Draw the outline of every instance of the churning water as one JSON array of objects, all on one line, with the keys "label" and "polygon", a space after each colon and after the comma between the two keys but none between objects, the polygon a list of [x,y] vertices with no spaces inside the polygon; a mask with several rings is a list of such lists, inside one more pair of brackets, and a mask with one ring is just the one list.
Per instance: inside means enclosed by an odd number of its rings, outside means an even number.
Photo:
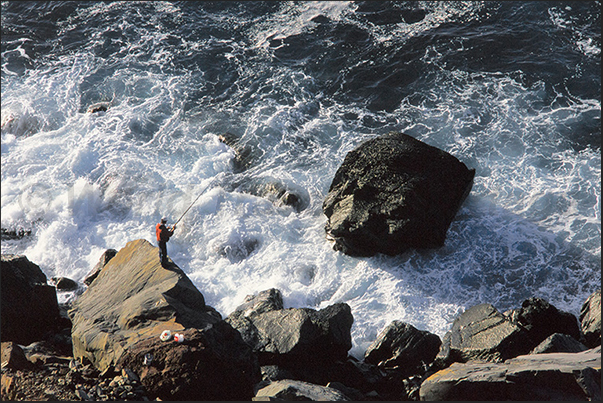
[{"label": "churning water", "polygon": [[[24,254],[49,276],[65,276],[81,281],[107,248],[121,249],[128,241],[144,238],[154,243],[154,226],[163,215],[174,222],[201,192],[205,192],[185,216],[167,247],[170,256],[190,277],[211,305],[226,316],[248,296],[274,286],[282,291],[286,307],[323,308],[338,301],[350,304],[354,317],[352,354],[359,358],[381,329],[396,319],[443,336],[458,313],[475,304],[488,301],[501,311],[520,306],[523,300],[536,295],[577,316],[582,303],[601,283],[600,2],[55,2],[47,2],[2,2],[2,74],[1,225],[6,231],[31,230],[30,236],[2,241],[2,253]],[[444,248],[389,257],[355,258],[334,251],[325,236],[322,204],[334,174],[346,154],[362,142],[395,129],[449,152],[477,171],[473,189],[450,227]],[[234,135],[249,153],[249,165],[237,170],[235,150],[217,139],[223,133]],[[297,208],[280,203],[276,197],[260,190],[272,187],[299,195]],[[109,104],[105,112],[86,113],[88,106],[102,101]]]}]

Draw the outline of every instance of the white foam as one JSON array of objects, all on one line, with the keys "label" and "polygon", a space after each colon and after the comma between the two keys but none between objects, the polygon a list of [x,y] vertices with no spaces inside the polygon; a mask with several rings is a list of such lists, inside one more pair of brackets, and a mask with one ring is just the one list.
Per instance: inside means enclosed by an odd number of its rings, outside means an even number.
[{"label": "white foam", "polygon": [[[154,243],[154,226],[162,215],[175,222],[199,195],[168,244],[168,254],[187,273],[211,305],[227,316],[249,295],[274,286],[282,291],[286,307],[323,308],[338,301],[350,304],[354,316],[352,353],[359,357],[384,327],[398,319],[443,336],[458,313],[475,303],[488,302],[503,310],[519,306],[525,297],[542,296],[559,308],[577,313],[588,292],[600,282],[600,149],[573,150],[563,131],[601,108],[598,100],[581,100],[563,108],[545,105],[546,87],[538,81],[529,87],[502,73],[470,73],[444,70],[429,78],[430,93],[421,104],[405,100],[393,113],[373,113],[355,104],[340,104],[324,95],[310,76],[293,67],[238,64],[240,78],[229,99],[200,111],[186,112],[183,98],[207,82],[202,78],[160,72],[166,50],[161,48],[166,34],[138,27],[144,38],[125,45],[123,64],[106,77],[99,73],[105,62],[85,49],[78,54],[67,55],[21,77],[3,77],[2,104],[13,111],[36,121],[35,130],[2,130],[2,228],[32,228],[32,236],[2,243],[2,253],[24,253],[50,277],[59,275],[82,280],[106,248],[120,249],[131,240],[142,238]],[[445,246],[435,251],[414,251],[395,257],[353,258],[334,251],[325,237],[322,204],[334,174],[346,154],[363,141],[390,130],[401,130],[455,155],[477,172],[473,190],[450,228]],[[354,21],[352,2],[284,4],[283,9],[250,34],[251,42],[261,45],[273,35],[292,35],[312,28],[311,17],[319,14]],[[270,179],[300,191],[308,205],[302,212],[232,187],[232,182]],[[419,31],[456,18],[477,18],[475,6],[452,7],[430,3],[426,20],[412,26]],[[254,160],[250,169],[240,174],[232,173],[234,150],[217,140],[222,128],[240,135],[241,141],[252,148]],[[108,111],[87,115],[81,99],[83,83],[99,85],[99,93],[116,92]],[[116,12],[118,3],[96,4],[73,16],[63,29],[67,31],[88,13]],[[402,23],[394,35],[372,26],[371,33],[387,41],[414,34]],[[260,81],[251,99],[247,87],[264,67],[271,72],[268,80]],[[229,61],[245,56],[240,43],[225,40],[232,48]],[[426,52],[424,62],[439,63],[441,57],[435,50]],[[364,117],[387,123],[377,129],[363,126]],[[137,55],[150,53],[152,43],[158,48],[154,58],[139,60]],[[182,42],[185,53],[203,45]],[[359,116],[355,121],[340,117],[351,111]],[[102,31],[88,45],[102,40]]]}]

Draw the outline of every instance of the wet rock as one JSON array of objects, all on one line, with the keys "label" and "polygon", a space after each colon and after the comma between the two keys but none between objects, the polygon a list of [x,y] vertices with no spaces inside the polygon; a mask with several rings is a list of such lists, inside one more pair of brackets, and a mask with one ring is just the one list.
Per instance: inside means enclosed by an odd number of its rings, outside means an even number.
[{"label": "wet rock", "polygon": [[235,157],[233,163],[233,172],[238,173],[244,171],[252,163],[253,159],[253,155],[251,147],[242,143],[239,137],[231,133],[226,132],[218,135],[218,139],[225,144],[232,148],[235,153]]},{"label": "wet rock", "polygon": [[291,380],[282,380],[274,382],[267,386],[259,390],[253,400],[256,401],[277,399],[278,400],[300,400],[323,401],[349,401],[350,399],[338,390],[331,388],[301,381]]},{"label": "wet rock", "polygon": [[475,170],[469,169],[454,156],[404,134],[393,132],[365,142],[347,155],[335,175],[323,204],[323,211],[328,220],[325,228],[328,238],[334,241],[334,249],[356,256],[371,256],[377,253],[396,255],[410,248],[434,248],[442,246],[449,226],[471,189]]},{"label": "wet rock", "polygon": [[227,258],[231,263],[237,263],[242,261],[249,256],[252,252],[256,250],[259,245],[259,241],[254,238],[244,238],[246,239],[241,239],[221,245],[218,249],[218,254],[223,257]]},{"label": "wet rock", "polygon": [[499,401],[510,400],[533,401],[545,400],[552,401],[577,401],[588,400],[599,401],[601,397],[601,357],[600,350],[586,350],[581,353],[550,353],[519,356],[501,363],[476,362],[468,363],[454,363],[449,367],[432,375],[420,385],[420,399],[427,401],[451,401],[472,400],[485,401],[492,400]]},{"label": "wet rock", "polygon": [[299,212],[303,210],[308,206],[310,197],[306,190],[292,183],[288,183],[280,179],[268,177],[263,177],[259,178],[244,178],[236,182],[231,184],[232,190],[250,194],[268,199],[277,206],[289,206],[293,207],[295,211]]},{"label": "wet rock", "polygon": [[554,333],[548,337],[532,350],[529,354],[555,353],[562,352],[571,353],[575,353],[587,350],[588,348],[574,338],[566,334],[558,333]]},{"label": "wet rock", "polygon": [[88,113],[92,113],[103,112],[107,111],[110,106],[110,102],[99,102],[89,106],[86,111]]},{"label": "wet rock", "polygon": [[0,239],[3,240],[16,240],[21,239],[27,236],[30,236],[33,230],[20,228],[15,230],[13,230],[4,228],[0,228]]},{"label": "wet rock", "polygon": [[583,336],[583,341],[586,346],[592,348],[601,345],[601,290],[599,290],[590,295],[588,299],[584,303],[581,308],[579,319],[580,319],[580,325]]},{"label": "wet rock", "polygon": [[26,345],[43,338],[61,329],[65,324],[60,315],[56,292],[55,288],[47,284],[47,278],[37,265],[31,262],[24,256],[3,254],[1,262],[1,313],[0,317],[1,323],[0,332],[2,341],[14,341],[22,345]]},{"label": "wet rock", "polygon": [[411,325],[400,321],[394,321],[382,331],[374,342],[366,349],[364,360],[381,368],[391,370],[396,370],[400,377],[404,378],[414,374],[423,374],[427,365],[431,363],[439,352],[441,341],[439,336],[426,331],[422,331],[417,329]]},{"label": "wet rock", "polygon": [[83,281],[83,283],[89,286],[92,282],[98,275],[104,266],[117,254],[117,250],[113,249],[107,249],[101,256],[98,263],[94,267],[86,276]]},{"label": "wet rock", "polygon": [[[74,357],[83,361],[89,361],[101,372],[113,366],[118,370],[128,368],[136,373],[152,398],[158,397],[164,400],[215,400],[223,395],[228,400],[247,400],[253,395],[253,385],[259,381],[259,366],[256,358],[237,332],[223,320],[218,312],[205,304],[204,297],[181,269],[171,261],[165,268],[161,265],[156,247],[142,239],[130,242],[111,259],[84,293],[78,297],[69,313],[73,323],[72,337]],[[172,338],[163,342],[159,337],[164,330],[184,334],[185,340],[179,343]],[[150,365],[144,365],[144,357],[149,353],[154,357]],[[125,390],[119,394],[120,399],[128,396]]]}]

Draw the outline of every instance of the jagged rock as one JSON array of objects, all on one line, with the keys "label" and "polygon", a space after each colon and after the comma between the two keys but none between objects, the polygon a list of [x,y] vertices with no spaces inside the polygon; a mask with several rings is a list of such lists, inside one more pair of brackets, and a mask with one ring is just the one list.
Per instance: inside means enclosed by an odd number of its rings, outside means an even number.
[{"label": "jagged rock", "polygon": [[587,350],[588,348],[574,338],[566,334],[560,333],[554,333],[548,337],[532,350],[529,354],[554,353],[559,353],[563,352],[570,353],[575,353]]},{"label": "jagged rock", "polygon": [[0,332],[2,341],[14,341],[20,344],[25,345],[41,339],[61,329],[66,323],[60,316],[56,292],[55,288],[47,284],[47,278],[37,265],[29,261],[26,256],[16,255],[3,255],[1,259],[1,313],[0,317],[1,323]]},{"label": "jagged rock", "polygon": [[394,369],[401,374],[398,375],[404,378],[416,374],[422,375],[426,366],[432,362],[438,353],[440,348],[441,342],[439,336],[426,331],[422,331],[417,329],[411,325],[400,321],[393,321],[380,333],[375,341],[366,349],[364,361],[376,365],[384,369]]},{"label": "jagged rock", "polygon": [[83,281],[83,283],[89,286],[92,282],[98,275],[104,266],[117,254],[117,250],[113,249],[107,249],[101,256],[98,263],[94,267],[86,276]]},{"label": "jagged rock", "polygon": [[[131,369],[136,372],[151,396],[166,400],[211,400],[218,396],[230,396],[231,400],[247,400],[253,395],[253,385],[259,381],[259,366],[256,358],[237,332],[223,320],[218,312],[205,304],[204,297],[181,269],[171,261],[163,268],[156,248],[144,239],[129,242],[111,259],[84,293],[78,297],[69,313],[73,323],[72,334],[74,357],[83,361],[89,360],[100,372],[112,366]],[[173,340],[161,341],[159,337],[164,330],[184,334],[185,340],[180,343]],[[145,354],[153,354],[152,365],[144,365]]]},{"label": "jagged rock", "polygon": [[521,308],[512,311],[507,316],[515,323],[523,327],[528,333],[534,346],[541,342],[552,334],[557,333],[561,333],[569,335],[577,340],[580,338],[580,331],[577,319],[574,315],[561,311],[543,299],[534,297],[523,301]]},{"label": "jagged rock", "polygon": [[351,336],[350,331],[353,319],[349,305],[342,303],[335,304],[318,311],[307,308],[278,309],[272,310],[272,304],[263,304],[268,311],[246,315],[240,313],[245,311],[244,307],[254,303],[252,299],[248,299],[242,309],[238,309],[225,320],[240,332],[243,338],[259,356],[261,365],[279,364],[284,361],[307,362],[333,362],[337,360],[346,360],[347,352],[351,347]]},{"label": "jagged rock", "polygon": [[3,369],[8,368],[16,370],[29,370],[33,368],[32,364],[27,358],[23,350],[17,343],[11,341],[7,342],[1,342],[1,365]]},{"label": "jagged rock", "polygon": [[291,380],[282,380],[274,382],[267,386],[259,390],[253,399],[254,401],[269,400],[266,398],[274,398],[280,400],[299,400],[322,401],[350,401],[350,399],[338,390],[331,388],[301,381]]},{"label": "jagged rock", "polygon": [[410,248],[433,248],[442,246],[449,226],[471,189],[475,170],[469,169],[455,157],[441,150],[426,144],[405,134],[393,132],[367,141],[348,153],[335,175],[323,204],[323,211],[328,219],[325,229],[328,238],[334,240],[334,248],[350,255],[369,256],[379,253],[393,255],[401,253]]},{"label": "jagged rock", "polygon": [[420,399],[424,401],[459,401],[463,400],[486,401],[490,400],[501,401],[508,400],[537,401],[541,400],[558,401],[568,400],[573,401],[590,400],[601,401],[601,355],[599,349],[576,353],[553,353],[524,355],[499,363],[476,362],[468,363],[454,363],[449,367],[432,375],[420,385]]},{"label": "jagged rock", "polygon": [[581,308],[579,319],[582,333],[584,338],[583,342],[588,347],[593,347],[601,345],[601,290],[599,290],[590,295],[588,299],[584,303]]},{"label": "jagged rock", "polygon": [[218,248],[218,254],[223,257],[227,258],[231,263],[236,263],[240,262],[249,256],[259,245],[259,241],[254,238],[247,238],[243,239],[238,239],[233,242],[229,242],[222,245]]},{"label": "jagged rock", "polygon": [[523,354],[527,354],[534,346],[529,340],[526,331],[518,325],[513,323],[510,319],[499,312],[491,304],[480,304],[469,308],[454,320],[451,330],[445,335],[439,352],[434,362],[435,368],[442,369],[454,362],[465,362],[473,360],[480,360],[498,362]]}]

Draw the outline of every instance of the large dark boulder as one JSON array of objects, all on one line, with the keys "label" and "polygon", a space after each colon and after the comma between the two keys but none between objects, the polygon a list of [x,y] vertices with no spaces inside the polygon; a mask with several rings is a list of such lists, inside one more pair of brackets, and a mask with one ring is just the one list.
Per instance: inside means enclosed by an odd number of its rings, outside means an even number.
[{"label": "large dark boulder", "polygon": [[498,362],[523,354],[527,354],[535,345],[530,340],[525,329],[514,323],[490,304],[480,304],[469,308],[454,320],[451,330],[445,334],[440,350],[434,362],[435,368],[441,369],[455,362],[467,362],[472,360]]},{"label": "large dark boulder", "polygon": [[[72,322],[73,356],[83,361],[89,361],[100,371],[109,370],[113,367],[136,370],[150,397],[158,397],[163,400],[212,400],[219,396],[227,396],[232,400],[249,400],[253,394],[253,385],[259,381],[260,375],[257,359],[235,330],[223,321],[219,313],[206,304],[203,296],[183,271],[170,261],[165,268],[161,265],[156,248],[143,238],[126,244],[105,266],[83,294],[77,298],[69,312]],[[164,330],[184,334],[186,340],[181,343],[174,340],[161,341],[160,336]]]},{"label": "large dark boulder", "polygon": [[279,293],[275,290],[269,290],[257,296],[257,300],[252,297],[246,299],[245,303],[225,319],[240,332],[243,338],[259,356],[261,365],[304,363],[332,363],[338,360],[346,360],[348,350],[352,347],[350,330],[353,322],[353,318],[349,305],[342,303],[335,304],[320,310],[304,308],[276,309],[283,305]]},{"label": "large dark boulder", "polygon": [[366,349],[364,361],[376,365],[380,368],[387,370],[396,370],[400,377],[404,378],[416,374],[423,374],[427,365],[433,361],[439,351],[441,343],[439,336],[426,331],[419,330],[409,324],[399,321],[394,321],[384,329],[373,343]]},{"label": "large dark boulder", "polygon": [[37,265],[29,261],[26,256],[18,255],[1,255],[1,313],[0,317],[1,323],[0,331],[2,341],[13,341],[19,344],[27,345],[35,341],[41,340],[68,325],[60,315],[55,287],[48,285],[46,276]]},{"label": "large dark boulder", "polygon": [[580,325],[583,336],[583,341],[586,346],[592,348],[601,345],[601,290],[599,290],[590,295],[588,299],[584,303],[581,308],[579,319],[580,319]]},{"label": "large dark boulder", "polygon": [[367,141],[348,153],[335,175],[323,204],[323,211],[328,219],[325,229],[328,238],[334,240],[334,248],[350,255],[369,256],[379,253],[393,255],[401,253],[410,248],[434,248],[443,246],[447,231],[458,210],[471,189],[475,172],[449,153],[424,143],[406,134],[393,132]]},{"label": "large dark boulder", "polygon": [[588,401],[601,401],[601,355],[600,348],[577,353],[555,353],[524,355],[508,360],[503,363],[478,362],[464,363],[454,363],[449,367],[432,375],[420,385],[420,401],[490,401],[518,400],[523,401]]},{"label": "large dark boulder", "polygon": [[577,319],[573,314],[559,310],[544,299],[534,297],[523,301],[521,308],[513,310],[505,314],[515,323],[523,327],[527,332],[534,346],[538,344],[554,333],[559,333],[566,334],[577,340],[580,340],[580,330]]}]

